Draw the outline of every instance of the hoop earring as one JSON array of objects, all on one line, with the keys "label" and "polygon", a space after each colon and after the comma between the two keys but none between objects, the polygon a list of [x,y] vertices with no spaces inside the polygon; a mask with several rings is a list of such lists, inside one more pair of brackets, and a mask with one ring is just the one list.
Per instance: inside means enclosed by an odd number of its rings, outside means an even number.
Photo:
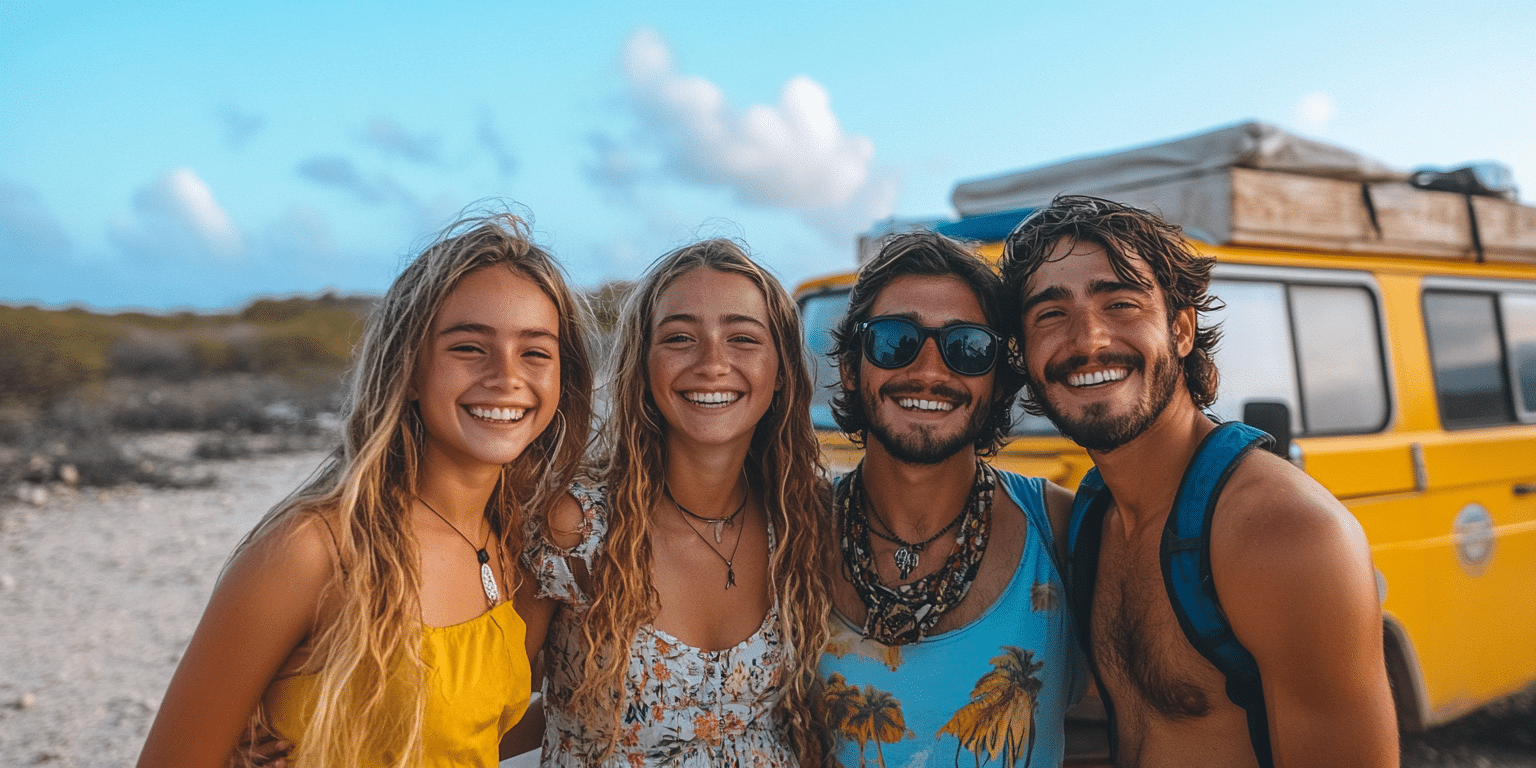
[{"label": "hoop earring", "polygon": [[548,460],[544,472],[547,473],[549,464],[559,453],[566,435],[566,420],[562,411],[557,409],[554,415],[559,421],[558,433],[552,446],[548,453]]}]

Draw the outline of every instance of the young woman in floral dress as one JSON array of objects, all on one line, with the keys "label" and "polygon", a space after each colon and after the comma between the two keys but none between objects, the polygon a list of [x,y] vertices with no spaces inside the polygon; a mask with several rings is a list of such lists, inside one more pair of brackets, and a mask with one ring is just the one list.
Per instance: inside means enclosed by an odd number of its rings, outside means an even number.
[{"label": "young woman in floral dress", "polygon": [[814,711],[817,662],[825,640],[828,587],[819,557],[828,519],[827,494],[809,415],[811,385],[795,307],[781,286],[730,240],[710,240],[677,250],[655,263],[628,297],[621,316],[605,456],[591,492],[577,492],[583,514],[552,520],[553,540],[532,556],[543,594],[560,600],[546,646],[544,765],[815,766],[825,759],[825,731]]}]

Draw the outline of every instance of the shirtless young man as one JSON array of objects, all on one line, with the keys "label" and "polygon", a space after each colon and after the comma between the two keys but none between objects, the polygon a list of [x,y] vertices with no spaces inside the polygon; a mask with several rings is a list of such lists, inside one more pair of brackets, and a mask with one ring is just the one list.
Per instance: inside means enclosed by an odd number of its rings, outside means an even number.
[{"label": "shirtless young man", "polygon": [[987,265],[960,243],[924,231],[896,236],[860,272],[847,315],[833,332],[842,385],[832,405],[841,429],[866,448],[862,465],[836,483],[834,504],[837,527],[829,563],[834,603],[830,641],[821,661],[830,724],[841,765],[945,763],[964,753],[982,763],[997,758],[1002,765],[1058,766],[1063,759],[1063,714],[1086,677],[1072,632],[1054,545],[1070,510],[1071,493],[1046,481],[993,470],[984,461],[1008,435],[1010,407],[1021,379],[1004,358],[1001,282]]},{"label": "shirtless young man", "polygon": [[1207,542],[1217,601],[1237,640],[1257,660],[1263,710],[1251,734],[1248,713],[1228,698],[1225,678],[1185,637],[1166,593],[1160,558],[1164,526],[1197,447],[1217,427],[1201,410],[1215,399],[1217,374],[1210,356],[1219,332],[1200,323],[1213,301],[1206,293],[1211,265],[1184,241],[1178,228],[1147,212],[1095,198],[1061,197],[1023,222],[1007,240],[1001,270],[1021,324],[1019,343],[1026,372],[1026,407],[1047,415],[1066,436],[1088,449],[1109,494],[1102,519],[1096,574],[1075,575],[1070,585],[1075,603],[1086,583],[1090,589],[1089,655],[1109,707],[1116,766],[1397,766],[1398,736],[1383,654],[1382,620],[1369,548],[1358,522],[1325,489],[1293,466],[1264,450],[1241,454],[1217,500]]}]

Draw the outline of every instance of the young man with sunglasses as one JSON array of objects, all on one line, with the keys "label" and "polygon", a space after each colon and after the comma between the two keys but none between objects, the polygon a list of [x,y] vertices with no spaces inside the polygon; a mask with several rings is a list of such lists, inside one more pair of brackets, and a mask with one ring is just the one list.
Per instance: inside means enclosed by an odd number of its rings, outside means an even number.
[{"label": "young man with sunglasses", "polygon": [[860,272],[846,315],[833,332],[842,383],[832,408],[841,429],[866,449],[862,463],[835,484],[834,605],[831,640],[822,661],[830,726],[842,765],[861,764],[871,742],[885,765],[905,765],[926,755],[930,763],[966,753],[980,762],[1002,757],[1002,764],[1057,766],[1063,760],[1063,715],[1085,679],[1056,565],[1057,543],[1070,510],[1070,493],[1045,481],[993,470],[984,460],[1006,440],[1012,400],[1022,382],[1004,356],[1002,283],[987,265],[965,246],[931,231],[897,235]]},{"label": "young man with sunglasses", "polygon": [[1383,659],[1382,620],[1369,547],[1355,518],[1322,487],[1286,461],[1262,449],[1266,435],[1241,424],[1216,425],[1202,410],[1214,401],[1218,376],[1211,355],[1220,334],[1200,317],[1214,306],[1207,290],[1212,260],[1195,253],[1176,227],[1145,211],[1092,197],[1063,196],[1021,223],[1006,241],[1001,270],[1015,309],[1027,384],[1026,409],[1047,415],[1065,435],[1086,448],[1097,465],[1080,488],[1071,526],[1070,599],[1111,717],[1112,750],[1118,766],[1242,767],[1247,766],[1397,766],[1397,725]]}]

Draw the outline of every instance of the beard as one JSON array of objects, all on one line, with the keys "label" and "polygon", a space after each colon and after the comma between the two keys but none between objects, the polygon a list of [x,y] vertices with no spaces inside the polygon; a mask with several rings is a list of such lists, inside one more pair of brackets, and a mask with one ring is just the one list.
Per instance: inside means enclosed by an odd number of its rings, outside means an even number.
[{"label": "beard", "polygon": [[[1127,366],[1133,371],[1142,371],[1147,381],[1147,387],[1138,403],[1127,413],[1111,414],[1107,403],[1092,403],[1084,407],[1080,416],[1070,416],[1049,399],[1048,389],[1031,374],[1026,373],[1026,382],[1047,418],[1068,438],[1085,449],[1101,453],[1107,453],[1133,440],[1148,430],[1172,399],[1181,381],[1181,367],[1171,347],[1153,361],[1149,371],[1143,356],[1135,353],[1107,353],[1096,357],[1098,364]],[[1090,362],[1086,356],[1076,356],[1047,367],[1044,372],[1045,383],[1055,383],[1067,387],[1067,376]]]},{"label": "beard", "polygon": [[[978,439],[992,428],[990,408],[986,405],[973,403],[968,393],[942,385],[927,387],[910,384],[888,384],[878,394],[860,386],[860,396],[864,411],[867,415],[869,435],[876,441],[894,458],[905,463],[919,465],[935,465],[947,460],[963,450],[973,450]],[[937,394],[943,399],[957,403],[956,408],[972,407],[972,413],[962,428],[949,435],[938,434],[932,425],[914,425],[900,433],[879,415],[878,404],[881,397],[893,400],[903,396],[920,396],[925,393]]]}]

